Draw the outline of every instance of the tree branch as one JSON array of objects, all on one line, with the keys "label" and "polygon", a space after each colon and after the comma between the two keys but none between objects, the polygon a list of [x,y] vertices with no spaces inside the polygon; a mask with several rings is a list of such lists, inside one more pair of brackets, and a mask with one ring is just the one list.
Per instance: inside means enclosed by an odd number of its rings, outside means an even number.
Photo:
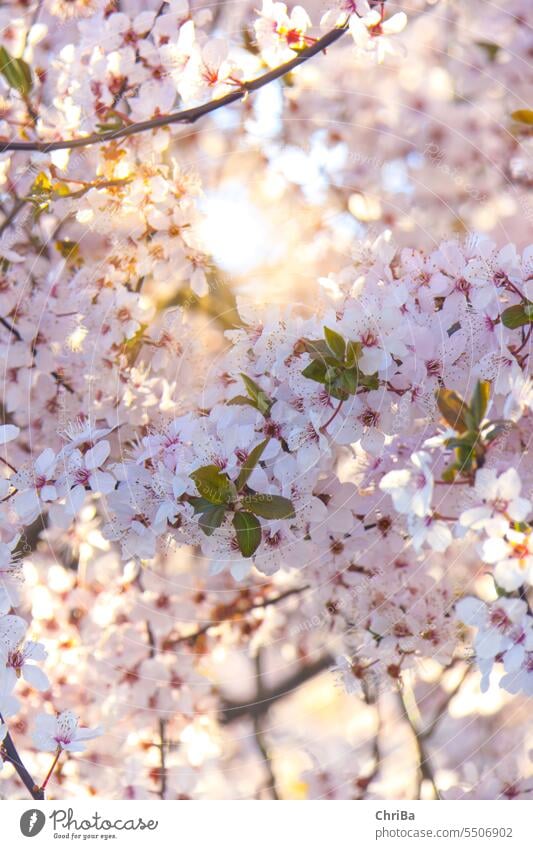
[{"label": "tree branch", "polygon": [[[45,800],[44,790],[40,789],[22,762],[9,732],[5,736],[2,746],[3,750],[3,756],[5,760],[11,763],[33,799],[38,800]],[[0,721],[3,722],[2,717],[0,713]]]},{"label": "tree branch", "polygon": [[[264,717],[254,715],[253,720],[254,735],[257,747],[262,758],[262,762],[268,779],[264,789],[268,792],[273,800],[279,800],[280,798],[267,740],[263,726]],[[263,683],[263,653],[260,648],[255,659],[255,667],[257,683],[256,698],[258,703],[265,697],[265,691]]]},{"label": "tree branch", "polygon": [[84,137],[48,142],[41,141],[29,142],[8,141],[0,144],[0,153],[11,151],[37,151],[45,153],[57,150],[78,148],[108,142],[177,123],[191,124],[208,114],[242,99],[253,92],[286,74],[335,43],[347,32],[348,26],[346,24],[330,31],[311,45],[303,49],[292,59],[280,66],[269,71],[253,80],[245,82],[235,90],[218,99],[210,101],[199,106],[140,122],[134,123],[120,129],[90,134]]},{"label": "tree branch", "polygon": [[[240,611],[244,617],[250,612],[277,604],[294,595],[298,595],[309,589],[309,584],[304,586],[290,589],[285,591],[277,596],[272,597],[253,603],[244,611]],[[234,617],[228,615],[228,618],[222,618],[219,620],[215,620],[208,622],[190,634],[181,636],[172,641],[172,647],[190,641],[194,641],[205,634],[211,629],[220,625]]]},{"label": "tree branch", "polygon": [[418,722],[414,714],[414,709],[416,704],[414,700],[414,695],[404,681],[403,688],[398,693],[403,715],[412,732],[417,752],[417,760],[418,764],[417,769],[418,776],[417,789],[417,798],[421,799],[422,780],[426,780],[431,784],[436,801],[441,798],[436,781],[430,756],[426,744],[426,739],[419,729]]},{"label": "tree branch", "polygon": [[20,212],[28,201],[27,198],[19,198],[15,203],[11,211],[0,226],[0,237],[5,232],[14,221]]},{"label": "tree branch", "polygon": [[333,664],[333,659],[331,655],[327,654],[322,656],[317,660],[304,666],[288,677],[278,686],[269,690],[264,690],[260,701],[239,703],[226,701],[220,711],[219,718],[221,724],[229,724],[244,717],[249,717],[255,720],[265,715],[276,701],[290,694],[309,680],[321,673]]}]

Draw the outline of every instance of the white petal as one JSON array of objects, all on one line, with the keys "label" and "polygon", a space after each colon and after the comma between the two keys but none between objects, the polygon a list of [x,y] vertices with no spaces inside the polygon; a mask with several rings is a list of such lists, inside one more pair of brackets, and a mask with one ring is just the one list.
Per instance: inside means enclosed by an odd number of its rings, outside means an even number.
[{"label": "white petal", "polygon": [[399,12],[383,22],[382,27],[383,33],[387,35],[392,34],[396,34],[402,31],[406,27],[407,21],[407,15],[403,12]]},{"label": "white petal", "polygon": [[89,484],[92,490],[103,494],[107,494],[114,490],[116,481],[114,477],[109,473],[105,472],[97,471],[92,473],[89,479]]},{"label": "white petal", "polygon": [[39,691],[43,692],[49,689],[50,683],[46,674],[38,666],[30,664],[25,664],[22,670],[22,674],[25,681]]},{"label": "white petal", "polygon": [[109,455],[110,451],[110,444],[106,441],[102,441],[85,453],[84,460],[84,467],[90,470],[100,467],[105,461]]},{"label": "white petal", "polygon": [[486,620],[487,610],[486,604],[477,598],[469,596],[462,599],[455,604],[455,611],[458,619],[466,624],[477,627],[481,627]]},{"label": "white petal", "polygon": [[17,438],[20,432],[19,428],[13,425],[0,425],[0,443],[4,444],[12,441]]}]

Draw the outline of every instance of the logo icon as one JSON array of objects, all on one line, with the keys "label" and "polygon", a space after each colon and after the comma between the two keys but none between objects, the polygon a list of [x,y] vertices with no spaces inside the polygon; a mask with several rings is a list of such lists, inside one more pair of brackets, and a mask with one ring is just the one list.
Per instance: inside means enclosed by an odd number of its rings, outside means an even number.
[{"label": "logo icon", "polygon": [[33,837],[40,833],[45,824],[46,818],[45,814],[40,809],[32,809],[25,812],[20,819],[20,830],[25,837]]}]

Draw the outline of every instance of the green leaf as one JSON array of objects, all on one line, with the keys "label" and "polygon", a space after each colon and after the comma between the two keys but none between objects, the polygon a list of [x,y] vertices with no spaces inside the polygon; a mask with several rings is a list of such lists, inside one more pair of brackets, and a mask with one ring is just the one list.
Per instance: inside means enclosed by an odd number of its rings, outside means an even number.
[{"label": "green leaf", "polygon": [[261,541],[261,526],[257,518],[249,512],[239,511],[234,514],[233,521],[233,525],[236,531],[237,542],[241,553],[244,557],[251,557],[257,549]]},{"label": "green leaf", "polygon": [[188,496],[187,500],[193,507],[195,514],[201,513],[213,507],[213,503],[204,498],[193,496]]},{"label": "green leaf", "polygon": [[15,88],[24,97],[28,95],[32,88],[32,75],[30,67],[23,59],[12,57],[4,46],[0,46],[0,71],[10,87]]},{"label": "green leaf", "polygon": [[529,109],[521,109],[513,112],[511,116],[515,121],[529,125],[533,125],[533,110]]},{"label": "green leaf", "polygon": [[325,362],[318,360],[313,360],[303,369],[302,374],[303,376],[311,380],[324,384],[326,381],[326,376],[328,367]]},{"label": "green leaf", "polygon": [[348,341],[346,348],[346,364],[348,368],[352,368],[357,365],[358,360],[361,354],[362,347],[360,342]]},{"label": "green leaf", "polygon": [[295,517],[294,507],[290,500],[281,496],[266,494],[255,493],[244,497],[243,502],[247,509],[256,515],[266,519],[289,519]]},{"label": "green leaf", "polygon": [[346,345],[345,341],[341,335],[335,331],[327,327],[324,327],[324,334],[327,346],[332,355],[337,359],[343,363],[346,349]]},{"label": "green leaf", "polygon": [[442,473],[441,479],[446,482],[453,482],[457,475],[457,468],[455,463],[451,463]]},{"label": "green leaf", "polygon": [[485,416],[487,409],[490,396],[490,381],[478,381],[471,400],[470,408],[474,421],[474,425],[478,428]]},{"label": "green leaf", "polygon": [[208,536],[212,535],[215,530],[222,524],[226,511],[225,505],[211,505],[207,510],[203,512],[199,520],[199,525],[203,532]]},{"label": "green leaf", "polygon": [[463,432],[469,429],[468,424],[469,412],[467,406],[461,397],[454,391],[442,388],[437,391],[437,403],[440,411],[444,419],[451,427],[460,432]]},{"label": "green leaf", "polygon": [[226,402],[227,405],[247,405],[257,409],[257,404],[248,397],[239,395],[231,399]]},{"label": "green leaf", "polygon": [[501,315],[502,322],[507,328],[514,329],[527,324],[532,323],[533,319],[530,308],[533,304],[517,304],[506,309]]},{"label": "green leaf", "polygon": [[450,438],[445,441],[445,446],[448,448],[465,448],[470,450],[475,444],[478,437],[477,433],[467,432],[465,436],[461,438],[454,437]]},{"label": "green leaf", "polygon": [[255,381],[245,374],[241,373],[242,378],[249,396],[252,401],[254,406],[264,415],[268,413],[273,404],[273,400],[268,397],[268,396]]},{"label": "green leaf", "polygon": [[358,371],[355,367],[354,369],[345,369],[342,374],[339,381],[341,385],[342,389],[344,389],[348,395],[354,395],[357,390],[359,382],[359,376]]},{"label": "green leaf", "polygon": [[465,446],[461,447],[457,447],[456,450],[457,461],[456,465],[460,471],[467,471],[471,469],[473,461],[475,457],[475,450],[473,446]]},{"label": "green leaf", "polygon": [[500,46],[493,42],[478,41],[480,42],[476,42],[477,46],[485,51],[489,60],[489,61],[493,62],[498,54],[500,50]]},{"label": "green leaf", "polygon": [[379,378],[377,372],[372,375],[365,375],[359,372],[359,383],[368,389],[375,390],[379,389]]},{"label": "green leaf", "polygon": [[226,504],[231,500],[232,494],[231,483],[226,474],[222,473],[216,465],[208,465],[198,469],[190,475],[194,482],[201,496],[212,504]]},{"label": "green leaf", "polygon": [[310,354],[315,359],[321,359],[329,356],[330,352],[326,341],[322,339],[318,340],[311,340],[303,339],[301,341],[304,351]]},{"label": "green leaf", "polygon": [[483,435],[486,442],[491,442],[497,438],[501,435],[508,432],[512,424],[511,422],[503,422],[494,424],[490,422],[486,431],[485,429]]},{"label": "green leaf", "polygon": [[243,465],[235,482],[235,485],[238,492],[244,487],[263,453],[269,441],[269,437],[256,446],[250,453]]}]

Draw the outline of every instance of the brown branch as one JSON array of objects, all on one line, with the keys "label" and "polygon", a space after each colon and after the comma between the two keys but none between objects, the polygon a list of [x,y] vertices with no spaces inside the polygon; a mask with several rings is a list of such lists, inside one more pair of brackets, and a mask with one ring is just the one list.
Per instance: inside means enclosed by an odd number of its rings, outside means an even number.
[{"label": "brown branch", "polygon": [[13,334],[18,341],[22,341],[22,337],[21,335],[14,325],[9,322],[5,317],[0,317],[0,323],[9,331]]},{"label": "brown branch", "polygon": [[327,669],[334,663],[331,655],[327,654],[322,656],[317,660],[302,667],[288,677],[278,686],[269,690],[265,690],[261,699],[257,701],[240,703],[226,701],[220,710],[219,721],[223,724],[229,724],[244,717],[249,717],[253,720],[263,717],[270,709],[275,702],[291,694],[302,685]]},{"label": "brown branch", "polygon": [[428,726],[425,730],[420,732],[421,739],[427,740],[434,732],[446,714],[451,701],[458,693],[472,670],[471,666],[467,666],[457,683],[448,694],[447,693],[442,703]]},{"label": "brown branch", "polygon": [[6,217],[0,226],[0,237],[5,232],[14,221],[20,212],[28,201],[28,198],[19,198],[15,203],[10,213]]},{"label": "brown branch", "polygon": [[242,99],[273,81],[280,78],[333,44],[347,32],[348,28],[346,24],[330,31],[311,45],[300,51],[294,58],[283,64],[250,81],[245,82],[235,90],[218,99],[210,101],[199,106],[140,122],[118,129],[71,139],[48,142],[40,141],[30,142],[8,141],[0,144],[0,153],[11,151],[37,151],[45,153],[57,150],[78,148],[108,142],[177,123],[191,124],[208,114]]},{"label": "brown branch", "polygon": [[436,800],[441,798],[437,785],[430,756],[426,744],[426,738],[420,730],[417,719],[413,714],[413,710],[410,702],[409,695],[414,702],[414,694],[406,689],[408,685],[404,682],[403,687],[398,693],[403,715],[412,732],[417,752],[417,769],[418,777],[416,798],[421,799],[421,793],[422,781],[426,780],[431,784]]},{"label": "brown branch", "polygon": [[[262,762],[267,775],[267,784],[265,788],[270,794],[273,800],[280,800],[275,774],[263,725],[264,717],[255,715],[253,721],[254,735],[257,747],[262,758]],[[256,679],[257,683],[256,697],[258,703],[265,697],[265,689],[263,683],[263,653],[261,649],[257,653],[255,660]]]},{"label": "brown branch", "polygon": [[[30,794],[34,800],[45,800],[44,789],[38,787],[36,783],[22,762],[9,732],[5,736],[2,746],[2,757],[7,761],[11,763]],[[4,721],[0,713],[0,722]]]},{"label": "brown branch", "polygon": [[158,723],[159,737],[160,741],[158,746],[160,755],[160,766],[158,774],[160,784],[159,791],[160,800],[165,800],[167,789],[167,780],[168,778],[166,762],[166,749],[167,745],[166,736],[166,720],[159,718]]},{"label": "brown branch", "polygon": [[[243,615],[243,617],[254,610],[263,609],[279,603],[292,596],[300,594],[309,589],[309,584],[302,587],[290,589],[276,596],[253,603],[245,611],[240,611]],[[173,647],[174,646],[198,639],[205,634],[211,629],[219,626],[225,622],[230,621],[235,621],[232,615],[218,620],[210,621],[190,634],[179,637],[171,642]]]}]

